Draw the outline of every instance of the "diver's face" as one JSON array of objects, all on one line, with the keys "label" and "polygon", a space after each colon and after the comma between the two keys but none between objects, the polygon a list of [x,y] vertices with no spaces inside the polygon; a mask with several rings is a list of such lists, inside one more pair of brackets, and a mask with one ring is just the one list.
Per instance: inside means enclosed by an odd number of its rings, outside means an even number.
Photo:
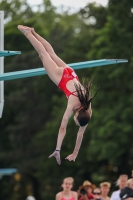
[{"label": "diver's face", "polygon": [[74,116],[74,120],[76,125],[79,126],[80,126],[79,121],[78,123],[77,117],[79,113],[78,111],[77,111]]}]

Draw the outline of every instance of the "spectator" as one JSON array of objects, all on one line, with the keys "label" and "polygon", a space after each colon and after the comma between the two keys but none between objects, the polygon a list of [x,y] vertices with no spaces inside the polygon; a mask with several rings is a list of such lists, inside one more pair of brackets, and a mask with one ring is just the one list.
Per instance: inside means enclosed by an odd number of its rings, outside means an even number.
[{"label": "spectator", "polygon": [[56,200],[77,200],[77,192],[71,190],[73,186],[74,180],[72,177],[68,177],[64,179],[62,185],[61,185],[63,189],[63,191],[56,194]]},{"label": "spectator", "polygon": [[122,175],[120,175],[116,183],[116,184],[119,188],[120,189],[112,193],[111,198],[111,200],[121,200],[120,196],[120,192],[127,184],[128,176],[124,174]]},{"label": "spectator", "polygon": [[79,187],[78,194],[78,199],[81,200],[88,200],[89,198],[88,197],[88,193],[85,187],[83,185]]},{"label": "spectator", "polygon": [[132,199],[133,200],[133,178],[132,178],[128,180],[127,183],[127,187],[123,188],[120,193],[120,197],[122,200],[126,200],[124,199],[129,200],[130,199],[131,200]]},{"label": "spectator", "polygon": [[108,194],[110,190],[111,184],[108,182],[103,182],[100,184],[101,194],[101,198],[104,200],[110,200],[110,196],[109,198]]},{"label": "spectator", "polygon": [[93,200],[102,200],[101,195],[101,189],[99,188],[95,188],[93,191]]},{"label": "spectator", "polygon": [[93,195],[92,192],[95,187],[95,185],[94,185],[88,181],[84,181],[82,186],[80,186],[79,192],[80,196],[79,200],[92,200],[93,199]]},{"label": "spectator", "polygon": [[86,190],[88,195],[88,199],[91,199],[89,200],[93,199],[93,193],[92,193],[94,188],[96,187],[96,186],[87,180],[86,179],[83,183],[83,186]]}]

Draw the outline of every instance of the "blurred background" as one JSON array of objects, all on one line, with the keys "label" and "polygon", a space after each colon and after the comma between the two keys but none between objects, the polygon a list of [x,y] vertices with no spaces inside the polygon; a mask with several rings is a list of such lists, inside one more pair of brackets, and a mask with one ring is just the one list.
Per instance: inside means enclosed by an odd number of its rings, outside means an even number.
[{"label": "blurred background", "polygon": [[73,119],[70,119],[67,130],[67,134],[63,143],[61,153],[62,164],[59,167],[54,158],[48,159],[48,156],[53,152],[55,148],[58,131],[67,102],[65,95],[51,82],[47,75],[29,78],[7,81],[5,81],[5,104],[2,118],[0,120],[0,168],[17,168],[18,172],[10,176],[3,176],[0,180],[0,200],[23,200],[29,195],[33,195],[37,200],[54,199],[57,192],[61,190],[61,184],[63,179],[68,176],[72,176],[75,181],[74,190],[77,190],[84,180],[89,180],[97,185],[103,181],[108,181],[112,183],[112,191],[115,187],[115,182],[120,174],[126,174],[130,176],[133,165],[133,144],[132,140],[133,136],[133,77],[132,73],[133,69],[133,1],[129,0],[111,0],[102,4],[95,2],[86,1],[85,4],[78,7],[72,8],[68,6],[57,6],[49,0],[36,1],[33,6],[31,2],[24,0],[0,0],[0,7],[5,13],[4,46],[4,50],[22,51],[21,55],[5,58],[5,72],[17,71],[42,67],[42,64],[37,54],[29,42],[17,28],[18,23],[32,27],[52,45],[57,55],[67,63],[82,62],[82,61],[102,59],[128,59],[128,63],[80,70],[76,71],[79,77],[84,76],[88,78],[95,77],[93,83],[92,93],[94,93],[100,84],[100,90],[92,104],[93,114],[91,121],[85,133],[82,145],[78,156],[75,163],[69,162],[64,158],[72,152],[75,144],[78,127],[75,126]]}]

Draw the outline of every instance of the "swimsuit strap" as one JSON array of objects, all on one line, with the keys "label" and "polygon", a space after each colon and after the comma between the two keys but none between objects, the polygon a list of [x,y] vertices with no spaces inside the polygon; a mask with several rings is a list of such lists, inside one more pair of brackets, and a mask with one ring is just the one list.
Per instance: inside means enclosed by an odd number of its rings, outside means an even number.
[{"label": "swimsuit strap", "polygon": [[[72,94],[71,95],[78,97],[76,94],[73,94],[78,91],[74,91],[70,93]],[[80,110],[82,108],[82,104],[81,106],[76,110]],[[82,91],[84,91],[83,89]]]},{"label": "swimsuit strap", "polygon": [[79,96],[73,93],[77,92],[78,91],[74,91],[70,93],[72,94],[71,95],[78,97]]},{"label": "swimsuit strap", "polygon": [[[71,95],[78,97],[79,96],[73,93],[78,92],[76,90],[72,92],[71,91]],[[84,91],[83,89],[82,91]]]},{"label": "swimsuit strap", "polygon": [[78,112],[82,107],[83,109],[82,105],[78,108]]}]

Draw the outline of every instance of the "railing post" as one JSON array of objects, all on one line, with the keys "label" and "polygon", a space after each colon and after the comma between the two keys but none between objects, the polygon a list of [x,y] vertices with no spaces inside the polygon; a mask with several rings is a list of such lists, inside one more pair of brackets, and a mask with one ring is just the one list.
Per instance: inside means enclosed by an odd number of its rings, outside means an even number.
[{"label": "railing post", "polygon": [[[0,51],[3,51],[4,49],[4,11],[0,11]],[[4,81],[0,81],[0,117],[1,119],[4,105]],[[0,74],[3,74],[4,72],[4,57],[0,57]]]}]

